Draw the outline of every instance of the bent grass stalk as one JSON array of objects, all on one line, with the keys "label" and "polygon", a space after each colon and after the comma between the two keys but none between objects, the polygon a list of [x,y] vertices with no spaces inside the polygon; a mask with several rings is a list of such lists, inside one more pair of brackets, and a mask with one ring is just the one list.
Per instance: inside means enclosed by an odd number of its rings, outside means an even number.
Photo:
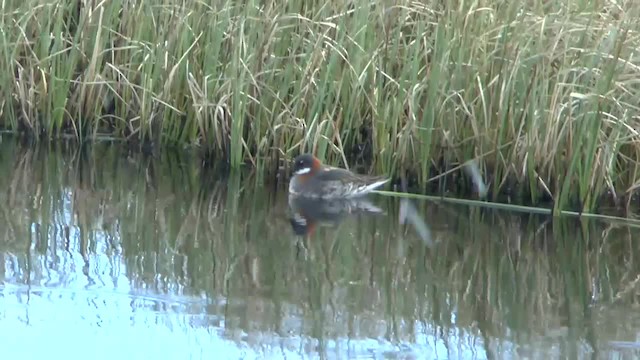
[{"label": "bent grass stalk", "polygon": [[640,227],[640,220],[636,219],[611,215],[565,210],[557,210],[550,208],[501,203],[489,202],[481,200],[463,199],[448,197],[437,196],[398,192],[379,190],[374,190],[373,192],[381,195],[422,200],[426,200],[436,202],[441,202],[481,207],[492,209],[533,214],[573,217],[578,217],[588,219],[605,220],[611,222],[621,223],[627,226]]}]

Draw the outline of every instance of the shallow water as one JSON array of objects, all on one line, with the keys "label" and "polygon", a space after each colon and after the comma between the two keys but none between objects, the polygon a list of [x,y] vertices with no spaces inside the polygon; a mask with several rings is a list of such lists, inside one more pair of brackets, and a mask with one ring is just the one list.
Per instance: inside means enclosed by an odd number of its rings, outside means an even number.
[{"label": "shallow water", "polygon": [[259,186],[251,175],[226,177],[202,170],[195,160],[166,153],[155,159],[129,154],[115,146],[96,146],[82,151],[72,148],[25,149],[4,138],[0,148],[0,340],[4,359],[83,358],[105,359],[126,358],[182,359],[301,358],[460,359],[513,358],[535,359],[570,358],[633,358],[640,355],[638,301],[640,292],[639,233],[636,229],[599,222],[579,222],[457,206],[371,196],[366,203],[289,203],[283,187]]}]

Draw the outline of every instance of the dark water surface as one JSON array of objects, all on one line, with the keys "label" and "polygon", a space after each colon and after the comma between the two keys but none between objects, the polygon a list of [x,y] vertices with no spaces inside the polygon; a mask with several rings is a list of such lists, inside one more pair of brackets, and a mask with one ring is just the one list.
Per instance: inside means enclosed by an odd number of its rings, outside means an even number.
[{"label": "dark water surface", "polygon": [[157,160],[131,155],[114,146],[97,146],[82,152],[65,148],[27,149],[4,138],[0,148],[0,338],[3,359],[196,359],[287,358],[480,359],[633,358],[640,355],[640,260],[638,229],[598,222],[578,222],[425,202],[409,202],[372,195],[366,203],[289,203],[285,191],[274,191],[273,186],[257,186],[251,176],[224,177],[204,172],[196,161],[164,153]]}]

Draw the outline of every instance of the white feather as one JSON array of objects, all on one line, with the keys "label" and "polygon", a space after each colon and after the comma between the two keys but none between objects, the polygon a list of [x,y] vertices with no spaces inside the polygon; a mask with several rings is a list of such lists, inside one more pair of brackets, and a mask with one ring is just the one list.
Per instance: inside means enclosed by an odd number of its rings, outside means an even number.
[{"label": "white feather", "polygon": [[385,180],[380,180],[368,185],[359,187],[351,194],[351,197],[361,195],[368,193],[386,183],[391,179],[383,179]]},{"label": "white feather", "polygon": [[303,168],[298,170],[293,174],[297,175],[300,175],[308,173],[311,171],[311,168]]}]

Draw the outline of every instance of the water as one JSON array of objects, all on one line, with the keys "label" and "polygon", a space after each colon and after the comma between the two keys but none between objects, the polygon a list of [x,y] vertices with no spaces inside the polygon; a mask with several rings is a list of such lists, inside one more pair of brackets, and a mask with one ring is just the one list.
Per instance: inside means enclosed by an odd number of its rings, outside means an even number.
[{"label": "water", "polygon": [[474,208],[371,196],[368,203],[305,204],[289,203],[283,186],[258,186],[250,173],[227,178],[213,171],[203,171],[194,159],[164,153],[157,160],[130,154],[114,146],[95,146],[80,152],[72,147],[24,148],[5,138],[0,146],[0,336],[3,359],[113,359],[122,358],[185,359],[320,358],[437,359],[541,359],[570,358],[625,359],[640,356],[640,278],[638,230],[615,224],[560,220]]}]

